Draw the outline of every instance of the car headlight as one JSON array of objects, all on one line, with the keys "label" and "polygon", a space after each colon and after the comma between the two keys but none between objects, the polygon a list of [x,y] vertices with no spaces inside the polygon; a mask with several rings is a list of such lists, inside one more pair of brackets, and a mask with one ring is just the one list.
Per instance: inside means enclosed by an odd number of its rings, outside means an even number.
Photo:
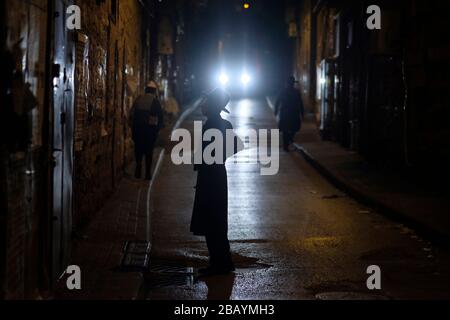
[{"label": "car headlight", "polygon": [[245,73],[244,72],[241,76],[241,83],[244,85],[248,85],[251,80],[251,78],[249,74]]},{"label": "car headlight", "polygon": [[219,81],[221,85],[225,86],[229,81],[229,78],[227,74],[225,73],[221,73],[219,77]]}]

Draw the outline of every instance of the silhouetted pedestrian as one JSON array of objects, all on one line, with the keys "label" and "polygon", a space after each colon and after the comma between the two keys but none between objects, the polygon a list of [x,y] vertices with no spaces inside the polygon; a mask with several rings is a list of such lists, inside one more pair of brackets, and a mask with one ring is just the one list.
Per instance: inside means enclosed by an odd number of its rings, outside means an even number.
[{"label": "silhouetted pedestrian", "polygon": [[[226,142],[225,138],[227,129],[232,129],[231,123],[221,118],[220,113],[223,111],[228,112],[225,108],[230,99],[227,93],[221,89],[216,89],[206,96],[206,100],[202,106],[202,112],[208,118],[203,127],[203,133],[209,129],[219,129],[223,136],[223,163],[206,164],[203,160],[202,164],[195,165],[194,168],[198,173],[194,206],[191,224],[191,231],[196,235],[205,236],[210,257],[210,263],[208,267],[198,271],[203,275],[227,274],[235,270],[232,260],[230,250],[230,246],[228,238],[228,203],[227,174],[225,165],[225,161],[227,156],[225,150]],[[203,142],[202,151],[210,144]],[[236,146],[233,153],[237,152]]]},{"label": "silhouetted pedestrian", "polygon": [[157,95],[157,84],[152,80],[145,88],[145,94],[138,97],[130,110],[129,123],[132,129],[132,136],[135,146],[135,157],[136,161],[135,176],[137,179],[141,178],[142,172],[142,163],[144,157],[145,159],[146,172],[145,177],[148,181],[152,179],[152,165],[154,145],[158,136],[159,131],[163,126],[163,120],[164,120],[162,108]]},{"label": "silhouetted pedestrian", "polygon": [[286,87],[280,94],[275,105],[275,115],[279,115],[279,128],[283,135],[283,147],[285,151],[289,151],[289,147],[293,142],[295,134],[300,130],[302,120],[304,117],[304,108],[300,92],[295,87],[295,78],[291,76],[286,80]]}]

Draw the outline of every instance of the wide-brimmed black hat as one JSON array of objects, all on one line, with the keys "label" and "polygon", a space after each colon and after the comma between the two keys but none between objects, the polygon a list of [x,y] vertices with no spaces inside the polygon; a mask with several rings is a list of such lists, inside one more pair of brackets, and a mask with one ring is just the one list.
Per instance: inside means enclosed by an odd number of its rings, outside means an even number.
[{"label": "wide-brimmed black hat", "polygon": [[227,113],[231,113],[226,109],[226,107],[230,100],[230,96],[229,95],[224,89],[220,88],[217,88],[204,95],[204,99],[203,103],[207,103],[208,107],[209,108],[213,108],[219,112],[223,111]]}]

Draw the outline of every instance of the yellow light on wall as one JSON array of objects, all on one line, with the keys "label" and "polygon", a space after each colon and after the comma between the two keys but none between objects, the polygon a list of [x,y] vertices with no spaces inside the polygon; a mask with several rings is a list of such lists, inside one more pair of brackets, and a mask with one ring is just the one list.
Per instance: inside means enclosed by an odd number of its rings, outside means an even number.
[{"label": "yellow light on wall", "polygon": [[244,3],[243,7],[245,8],[243,9],[249,9],[250,8],[250,4],[248,3]]}]

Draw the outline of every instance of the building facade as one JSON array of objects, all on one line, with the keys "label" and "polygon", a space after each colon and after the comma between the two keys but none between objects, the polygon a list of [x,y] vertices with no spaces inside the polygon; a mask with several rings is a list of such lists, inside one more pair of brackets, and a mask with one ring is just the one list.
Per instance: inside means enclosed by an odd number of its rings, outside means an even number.
[{"label": "building facade", "polygon": [[[1,2],[1,42],[5,76],[1,79],[0,190],[0,297],[8,299],[39,298],[51,293],[56,282],[69,263],[72,240],[110,196],[132,158],[132,144],[130,130],[127,126],[128,112],[135,98],[142,93],[146,82],[156,78],[161,83],[179,67],[174,60],[164,75],[158,75],[157,60],[172,61],[176,52],[159,52],[157,45],[163,36],[166,45],[175,48],[173,44],[182,30],[177,19],[164,20],[171,31],[161,30],[162,12],[170,12],[178,8],[163,9],[164,3],[152,0],[51,0],[27,1],[7,0]],[[75,12],[71,4],[80,8],[81,28],[72,30],[66,23]],[[167,79],[169,85],[178,79]],[[163,95],[173,98],[171,92]]]},{"label": "building facade", "polygon": [[[449,93],[450,84],[446,76],[450,68],[448,35],[449,25],[448,13],[450,8],[448,2],[412,0],[394,1],[356,1],[306,0],[299,2],[290,2],[290,23],[296,26],[294,71],[299,80],[305,103],[315,115],[323,138],[335,141],[346,147],[360,152],[373,162],[385,166],[416,168],[437,167],[443,168],[450,158],[450,146],[447,138],[450,129],[445,122],[449,114]],[[366,25],[371,13],[366,10],[372,5],[377,5],[381,10],[381,29],[370,30]]]}]

